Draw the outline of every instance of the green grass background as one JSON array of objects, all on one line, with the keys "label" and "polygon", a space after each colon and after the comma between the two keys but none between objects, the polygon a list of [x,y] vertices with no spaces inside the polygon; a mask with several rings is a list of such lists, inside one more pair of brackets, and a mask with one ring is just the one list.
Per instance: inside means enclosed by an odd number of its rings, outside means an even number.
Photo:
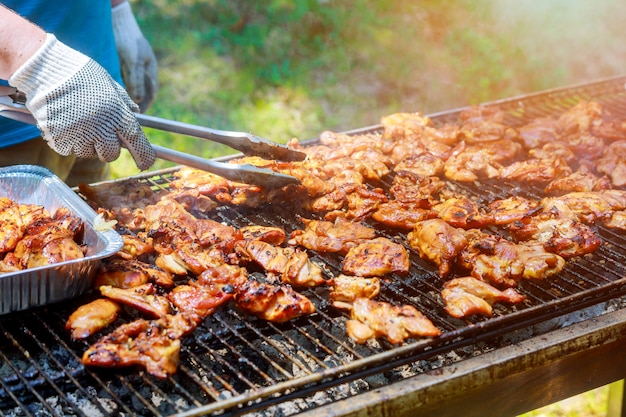
[{"label": "green grass background", "polygon": [[[399,111],[420,111],[426,114],[502,98],[619,75],[626,73],[626,34],[622,28],[626,19],[626,3],[618,0],[479,0],[404,0],[386,1],[364,0],[130,0],[139,24],[151,43],[159,61],[159,94],[147,114],[220,129],[248,131],[282,143],[295,136],[302,140],[315,138],[325,129],[340,131],[377,124],[382,116]],[[231,148],[196,139],[145,129],[151,142],[209,158],[232,154]],[[538,410],[532,416],[600,416],[605,412],[606,387],[577,397],[576,411],[555,408]],[[127,153],[111,165],[114,177],[140,174]],[[164,168],[172,164],[160,161],[152,169]]]},{"label": "green grass background", "polygon": [[[316,138],[323,129],[340,131],[377,124],[382,116],[397,111],[419,111],[428,113],[626,73],[625,38],[622,25],[626,16],[626,3],[615,0],[590,1],[576,0],[438,0],[404,0],[386,1],[364,0],[130,0],[142,30],[153,46],[159,62],[159,94],[148,114],[221,129],[249,131],[279,142],[295,137],[303,140]],[[146,129],[151,142],[208,157],[215,157],[234,152],[230,148],[208,142]],[[139,173],[126,152],[112,167],[116,178]],[[169,165],[160,161],[153,169]]]}]

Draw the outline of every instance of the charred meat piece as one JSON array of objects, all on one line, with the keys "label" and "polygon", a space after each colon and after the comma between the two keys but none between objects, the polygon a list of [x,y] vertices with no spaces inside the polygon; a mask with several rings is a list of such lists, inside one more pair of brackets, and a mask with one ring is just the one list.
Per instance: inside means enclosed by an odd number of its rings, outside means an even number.
[{"label": "charred meat piece", "polygon": [[194,281],[190,281],[187,285],[179,285],[172,290],[168,295],[169,300],[179,311],[191,314],[196,315],[200,318],[204,318],[210,315],[221,305],[232,298],[233,294],[221,290],[213,291],[213,288],[203,286]]},{"label": "charred meat piece", "polygon": [[346,303],[351,303],[358,298],[366,298],[371,299],[378,295],[380,291],[380,281],[377,277],[369,278],[350,276],[342,274],[329,280],[329,286],[330,290],[329,295],[330,301],[337,307]]},{"label": "charred meat piece", "polygon": [[14,250],[18,242],[22,239],[26,225],[23,221],[20,211],[19,204],[6,197],[2,197],[0,200],[0,253],[4,253]]},{"label": "charred meat piece", "polygon": [[520,196],[514,196],[504,199],[495,200],[489,204],[490,214],[493,218],[496,225],[506,225],[532,215],[542,210],[539,202],[535,200],[530,200]]},{"label": "charred meat piece", "polygon": [[153,284],[149,283],[140,286],[127,289],[104,285],[99,288],[101,294],[106,297],[121,304],[131,307],[153,318],[160,318],[172,313],[170,302],[166,297],[156,294],[156,289]]},{"label": "charred meat piece", "polygon": [[240,228],[239,230],[244,240],[258,240],[275,245],[280,245],[284,243],[286,239],[286,233],[283,228],[255,225],[251,225]]},{"label": "charred meat piece", "polygon": [[408,230],[412,230],[416,224],[424,220],[432,219],[437,217],[437,213],[430,209],[423,208],[418,204],[405,203],[393,200],[386,203],[382,203],[372,215],[372,219],[383,225],[393,228]]},{"label": "charred meat piece", "polygon": [[445,283],[441,294],[445,304],[445,309],[452,317],[459,318],[463,318],[475,315],[481,315],[491,317],[493,312],[492,306],[496,303],[516,304],[522,302],[526,297],[512,288],[508,288],[502,291],[483,281],[473,277],[462,277],[450,280]]},{"label": "charred meat piece", "polygon": [[438,214],[438,217],[455,227],[466,229],[475,228],[483,228],[493,223],[493,218],[491,214],[481,209],[475,202],[464,196],[459,196],[446,199],[440,203],[433,206],[432,210]]},{"label": "charred meat piece", "polygon": [[152,254],[154,252],[154,248],[152,244],[152,239],[145,236],[135,236],[128,234],[121,234],[123,241],[123,246],[117,253],[118,256],[126,260],[130,260],[140,258],[146,255]]},{"label": "charred meat piece", "polygon": [[305,296],[295,291],[289,285],[272,285],[259,282],[252,278],[237,286],[235,294],[235,303],[237,307],[246,313],[268,321],[280,323],[285,322],[304,315],[313,314],[316,310],[314,304]]},{"label": "charred meat piece", "polygon": [[502,169],[500,177],[504,179],[525,182],[536,183],[549,182],[564,176],[570,175],[572,171],[566,161],[558,157],[545,159],[533,158],[515,162],[507,166]]},{"label": "charred meat piece", "polygon": [[597,171],[610,177],[612,184],[616,187],[622,187],[626,185],[626,140],[620,140],[612,143],[604,149],[603,154],[597,159],[596,166]]},{"label": "charred meat piece", "polygon": [[111,258],[102,262],[96,274],[94,287],[98,288],[103,285],[108,285],[119,288],[130,288],[140,286],[150,281],[164,288],[170,288],[175,284],[171,274],[156,267],[148,263],[133,259],[129,260],[116,258]]},{"label": "charred meat piece", "polygon": [[546,197],[541,200],[541,204],[546,212],[555,211],[562,217],[574,217],[587,224],[591,224],[598,220],[601,221],[612,216],[612,212],[626,209],[626,190],[607,190],[588,192],[575,192],[569,193],[556,197]]},{"label": "charred meat piece", "polygon": [[437,197],[440,192],[445,189],[446,183],[438,177],[431,176],[427,177],[419,176],[414,173],[405,171],[398,171],[389,190],[389,192],[393,198],[392,201],[397,201],[425,208],[430,208],[434,203],[438,201]]},{"label": "charred meat piece", "polygon": [[462,250],[468,243],[467,239],[462,229],[455,228],[443,220],[439,219],[433,219],[420,222],[416,224],[414,230],[407,235],[409,245],[419,253],[422,258],[435,263],[438,266],[440,277],[447,277],[451,271],[451,269]]},{"label": "charred meat piece", "polygon": [[339,217],[333,222],[319,220],[303,219],[305,226],[305,230],[295,230],[290,234],[289,244],[302,246],[308,249],[314,250],[322,253],[327,252],[345,254],[349,249],[366,240],[373,239],[376,235],[375,230],[366,226],[359,222],[353,222]]},{"label": "charred meat piece", "polygon": [[158,378],[164,379],[176,372],[178,367],[181,343],[178,331],[171,329],[172,321],[171,316],[155,320],[139,319],[129,323],[123,324],[90,346],[83,354],[82,363],[87,366],[92,366],[114,368],[132,366],[140,366],[145,368],[148,373]]},{"label": "charred meat piece", "polygon": [[385,302],[377,301],[366,298],[358,298],[352,303],[351,319],[346,322],[347,333],[355,342],[361,344],[366,343],[369,339],[385,337],[391,344],[399,344],[412,337],[438,337],[441,333],[430,320],[415,308],[409,305],[395,306]]},{"label": "charred meat piece", "polygon": [[84,258],[86,248],[74,240],[73,232],[63,227],[52,221],[42,221],[31,225],[27,228],[23,237],[17,244],[13,253],[15,257],[18,261],[21,269],[31,268]]},{"label": "charred meat piece", "polygon": [[116,320],[121,309],[120,305],[113,300],[103,299],[97,299],[89,303],[82,305],[69,316],[65,326],[66,330],[70,331],[73,339],[83,339],[88,337],[105,328],[111,324]]},{"label": "charred meat piece", "polygon": [[311,287],[323,284],[325,281],[322,275],[320,267],[309,259],[307,253],[297,248],[289,247],[278,247],[262,241],[252,240],[253,241],[243,242],[239,250],[244,254],[244,258],[252,260],[262,267],[267,272],[278,275],[281,282],[299,287]]},{"label": "charred meat piece", "polygon": [[383,276],[392,273],[398,273],[405,274],[409,271],[410,263],[409,257],[405,247],[390,240],[384,237],[378,237],[362,243],[350,249],[343,259],[342,269],[345,274],[357,276],[368,277]]},{"label": "charred meat piece", "polygon": [[545,279],[561,271],[565,265],[565,260],[561,256],[546,251],[541,243],[535,243],[527,242],[523,244],[516,244],[500,238],[493,246],[488,253],[481,253],[473,258],[471,275],[498,287],[515,287],[521,279]]},{"label": "charred meat piece", "polygon": [[558,254],[565,259],[593,252],[600,247],[602,241],[599,235],[588,225],[581,222],[574,217],[562,216],[555,209],[547,212],[543,212],[531,217],[526,217],[510,224],[508,230],[516,241],[533,241],[540,242],[546,251]]},{"label": "charred meat piece", "polygon": [[606,190],[612,188],[611,179],[607,176],[596,176],[588,167],[587,169],[584,165],[575,172],[569,175],[551,181],[545,188],[545,192],[549,194],[563,194],[571,192],[585,192]]},{"label": "charred meat piece", "polygon": [[560,130],[556,119],[552,117],[541,117],[534,119],[528,123],[518,128],[519,141],[523,144],[526,149],[535,149],[540,148],[545,144],[549,144],[554,142],[560,137]]}]

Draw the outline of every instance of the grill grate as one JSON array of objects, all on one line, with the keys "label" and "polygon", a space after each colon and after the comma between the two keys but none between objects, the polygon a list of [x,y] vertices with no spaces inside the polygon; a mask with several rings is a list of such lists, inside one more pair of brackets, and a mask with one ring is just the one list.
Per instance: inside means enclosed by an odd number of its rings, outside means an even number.
[{"label": "grill grate", "polygon": [[[0,415],[73,415],[77,416],[203,414],[237,415],[257,411],[271,415],[292,415],[410,375],[414,375],[503,346],[507,342],[503,335],[626,294],[625,235],[609,230],[600,230],[604,245],[592,255],[569,261],[562,273],[546,281],[523,281],[519,288],[528,298],[518,306],[495,305],[493,318],[463,321],[452,318],[445,313],[439,294],[441,283],[435,268],[424,261],[410,248],[412,262],[409,277],[385,280],[380,298],[393,303],[412,304],[428,315],[445,334],[435,340],[419,340],[395,347],[383,340],[363,345],[354,345],[345,335],[345,315],[329,306],[323,289],[304,291],[316,304],[317,314],[277,325],[248,317],[231,308],[219,310],[183,342],[180,367],[177,375],[161,381],[134,369],[116,370],[89,369],[82,366],[80,356],[91,341],[72,341],[64,329],[65,321],[71,312],[90,297],[4,316],[0,320]],[[496,102],[507,114],[506,123],[513,125],[525,123],[536,117],[557,114],[583,100],[596,100],[616,114],[626,116],[625,77],[535,94]],[[280,226],[288,232],[301,226],[291,208],[273,207],[268,211],[224,208],[212,212],[215,219],[237,227],[252,223]],[[539,197],[540,191],[486,180],[481,186],[457,185],[468,195],[481,199],[503,198],[512,194]],[[312,259],[334,275],[341,270],[340,258],[312,253]],[[141,179],[156,187],[167,188],[172,171],[167,170]],[[437,122],[455,122],[460,109],[430,116]],[[407,235],[379,229],[380,235],[403,243]],[[374,131],[377,126],[359,131]]]}]

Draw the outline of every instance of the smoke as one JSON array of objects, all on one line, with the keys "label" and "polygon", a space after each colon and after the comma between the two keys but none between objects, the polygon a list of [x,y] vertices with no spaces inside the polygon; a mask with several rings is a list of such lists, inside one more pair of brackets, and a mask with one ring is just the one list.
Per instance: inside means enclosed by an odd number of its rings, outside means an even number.
[{"label": "smoke", "polygon": [[520,48],[528,59],[545,63],[546,68],[558,69],[562,76],[561,83],[577,83],[626,74],[626,32],[624,28],[626,20],[626,4],[618,0],[589,1],[583,0],[525,0],[521,1],[493,0],[492,5],[493,18],[498,31],[509,36],[515,43],[510,46]]}]

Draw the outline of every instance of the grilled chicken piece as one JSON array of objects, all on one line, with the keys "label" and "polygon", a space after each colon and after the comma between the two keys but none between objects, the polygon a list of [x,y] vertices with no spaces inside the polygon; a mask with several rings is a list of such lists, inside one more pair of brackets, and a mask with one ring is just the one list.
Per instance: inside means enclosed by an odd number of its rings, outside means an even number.
[{"label": "grilled chicken piece", "polygon": [[438,214],[438,217],[455,227],[466,229],[475,228],[482,228],[494,223],[493,218],[491,214],[481,210],[475,202],[464,196],[459,196],[446,199],[440,203],[433,206],[432,210]]},{"label": "grilled chicken piece", "polygon": [[541,200],[541,204],[546,212],[557,211],[561,217],[574,217],[583,222],[588,224],[592,224],[596,221],[610,218],[613,212],[626,209],[626,191],[613,189],[591,192],[574,192],[556,197],[546,197]]},{"label": "grilled chicken piece", "polygon": [[626,230],[626,210],[622,210],[618,211],[614,211],[611,216],[603,221],[603,225],[609,228],[619,229],[622,230]]},{"label": "grilled chicken piece", "polygon": [[239,230],[244,240],[258,240],[275,245],[280,245],[284,243],[286,239],[286,233],[283,228],[255,225],[251,225],[240,228]]},{"label": "grilled chicken piece", "polygon": [[413,205],[410,203],[405,203],[393,200],[386,203],[382,203],[372,215],[372,219],[383,225],[393,228],[408,230],[412,230],[416,224],[424,220],[432,219],[437,217],[437,213],[430,209],[421,208],[419,204]]},{"label": "grilled chicken piece", "polygon": [[575,172],[567,176],[555,179],[548,184],[545,188],[545,192],[549,194],[562,194],[572,192],[585,192],[606,190],[612,188],[612,184],[610,178],[606,175],[601,177],[596,175],[589,169],[583,165]]},{"label": "grilled chicken piece", "polygon": [[544,279],[560,272],[566,264],[564,258],[556,254],[547,252],[541,243],[526,242],[522,244],[516,244],[500,238],[495,244],[491,245],[488,252],[481,253],[473,257],[471,275],[498,287],[515,287],[521,279]]},{"label": "grilled chicken piece", "polygon": [[512,288],[508,288],[502,291],[485,282],[473,277],[463,277],[453,279],[444,283],[444,286],[441,294],[445,304],[445,309],[452,317],[459,318],[464,318],[473,315],[482,315],[491,317],[493,312],[492,306],[496,303],[516,304],[522,302],[526,297]]},{"label": "grilled chicken piece", "polygon": [[414,230],[407,235],[409,245],[419,253],[422,258],[435,263],[438,266],[440,277],[447,277],[461,251],[468,243],[467,239],[462,229],[455,228],[443,220],[439,219],[433,219],[420,222],[416,224]]},{"label": "grilled chicken piece", "polygon": [[430,208],[434,203],[438,201],[436,197],[446,187],[446,183],[438,177],[431,176],[427,177],[420,176],[414,173],[405,171],[397,171],[392,184],[389,190],[390,195],[393,197],[393,201],[398,201],[417,205],[424,208]]},{"label": "grilled chicken piece", "polygon": [[154,249],[151,238],[147,237],[144,232],[143,236],[135,236],[127,234],[121,234],[123,241],[123,247],[115,254],[118,256],[126,260],[136,259],[153,253]]},{"label": "grilled chicken piece", "polygon": [[342,270],[345,274],[364,277],[373,277],[377,276],[381,277],[391,273],[398,273],[405,274],[409,272],[410,262],[408,253],[405,247],[399,244],[393,242],[389,239],[384,237],[379,237],[361,243],[350,249],[343,259]]},{"label": "grilled chicken piece", "polygon": [[578,164],[578,157],[570,147],[566,143],[558,142],[551,142],[545,144],[541,147],[528,150],[528,155],[534,159],[545,160],[559,158],[565,161],[569,164]]},{"label": "grilled chicken piece", "polygon": [[281,282],[298,287],[313,287],[325,283],[320,267],[309,259],[307,253],[296,248],[288,247],[278,247],[262,241],[252,240],[253,241],[243,242],[239,250],[243,253],[245,257],[255,262],[263,268],[267,272],[278,275]]},{"label": "grilled chicken piece", "polygon": [[412,337],[438,337],[441,333],[430,320],[415,308],[409,305],[395,306],[385,302],[376,301],[365,298],[358,298],[352,303],[351,319],[346,322],[347,333],[356,343],[365,344],[369,339],[385,337],[391,344],[399,344]]},{"label": "grilled chicken piece", "polygon": [[212,314],[220,306],[232,298],[234,294],[219,290],[216,292],[211,290],[211,288],[201,285],[194,281],[190,281],[188,285],[180,285],[175,288],[167,295],[172,304],[180,311],[196,315],[200,318],[205,318]]},{"label": "grilled chicken piece", "polygon": [[626,140],[619,140],[608,145],[604,150],[602,155],[596,160],[596,168],[599,173],[604,174],[610,177],[613,186],[618,187],[622,187],[626,185]]},{"label": "grilled chicken piece", "polygon": [[22,238],[26,225],[23,221],[21,216],[19,204],[8,198],[2,197],[0,200],[0,253],[5,253],[13,250]]},{"label": "grilled chicken piece", "polygon": [[403,159],[394,167],[394,171],[398,172],[401,171],[411,172],[417,175],[424,177],[438,176],[444,172],[445,160],[427,152],[424,153],[410,156]]},{"label": "grilled chicken piece", "polygon": [[156,290],[153,284],[149,283],[139,286],[127,289],[120,288],[104,285],[99,287],[100,293],[104,296],[121,304],[127,305],[153,318],[160,318],[171,313],[171,305],[169,301],[165,296],[157,295]]},{"label": "grilled chicken piece", "polygon": [[378,188],[371,189],[364,185],[356,188],[354,192],[348,193],[346,197],[347,206],[347,210],[343,211],[337,211],[329,213],[325,216],[327,220],[332,220],[338,217],[343,217],[357,221],[358,221],[367,217],[378,208],[379,205],[388,201],[388,198],[382,189]]},{"label": "grilled chicken piece", "polygon": [[419,112],[410,113],[406,112],[399,112],[384,116],[381,119],[381,124],[384,130],[384,136],[393,139],[401,139],[407,137],[412,137],[419,136],[423,131],[426,126],[432,126],[432,120],[428,117],[423,115]]},{"label": "grilled chicken piece", "polygon": [[202,272],[197,281],[189,281],[188,285],[180,285],[174,288],[168,295],[171,302],[175,305],[179,312],[183,312],[189,315],[195,315],[200,320],[211,314],[221,305],[231,299],[236,291],[237,287],[243,284],[247,281],[247,273],[246,269],[235,265],[224,264],[214,266]]},{"label": "grilled chicken piece", "polygon": [[556,141],[560,135],[557,119],[550,117],[542,117],[534,119],[525,125],[518,128],[518,135],[520,141],[526,149],[537,149],[542,147],[543,145],[552,143]]},{"label": "grilled chicken piece", "polygon": [[482,177],[491,178],[495,178],[499,177],[502,166],[491,150],[478,146],[469,147],[463,142],[451,151],[451,155],[446,161],[444,165],[444,174],[446,178],[454,181],[469,182],[475,181]]},{"label": "grilled chicken piece", "polygon": [[[122,325],[103,337],[87,349],[82,356],[82,363],[87,366],[92,366],[114,368],[132,366],[143,366],[148,373],[158,378],[164,379],[176,372],[178,367],[181,343],[180,338],[180,330],[173,328],[173,316],[167,316],[156,320],[139,319]],[[192,324],[189,328],[196,328]]]},{"label": "grilled chicken piece", "polygon": [[107,327],[116,320],[121,309],[119,304],[111,300],[101,298],[86,304],[82,305],[70,315],[64,328],[71,332],[72,339],[84,339]]},{"label": "grilled chicken piece", "polygon": [[520,196],[513,196],[505,199],[495,200],[489,204],[490,214],[493,218],[496,225],[506,225],[532,215],[542,210],[542,207],[538,201],[534,200],[530,200]]},{"label": "grilled chicken piece", "polygon": [[380,279],[375,277],[371,278],[366,278],[341,274],[333,278],[328,283],[330,288],[329,297],[334,306],[340,308],[345,308],[344,304],[347,303],[351,304],[356,298],[366,298],[371,299],[377,296],[380,291]]},{"label": "grilled chicken piece", "polygon": [[594,101],[587,101],[581,100],[579,103],[560,114],[557,120],[558,129],[565,134],[587,133],[591,131],[593,124],[597,121],[601,121],[602,113],[602,108],[600,104]]},{"label": "grilled chicken piece", "polygon": [[171,274],[152,265],[135,259],[128,260],[124,259],[112,258],[102,262],[96,274],[95,283],[96,288],[105,285],[121,288],[131,288],[140,286],[150,281],[164,288],[170,288],[175,284]]},{"label": "grilled chicken piece", "polygon": [[43,223],[37,223],[28,227],[24,236],[17,244],[13,253],[15,257],[19,262],[21,269],[31,268],[84,258],[86,248],[78,244],[74,239],[70,231],[52,222],[47,222]]},{"label": "grilled chicken piece", "polygon": [[525,182],[549,182],[554,180],[571,174],[572,170],[564,159],[557,157],[542,159],[533,158],[515,162],[503,168],[501,171],[500,177],[504,179]]},{"label": "grilled chicken piece", "polygon": [[513,143],[517,140],[518,132],[513,128],[507,125],[497,121],[489,119],[482,119],[478,120],[470,120],[461,124],[461,134],[464,141],[471,145],[482,145],[487,143],[499,141]]},{"label": "grilled chicken piece", "polygon": [[235,300],[236,306],[247,314],[253,315],[264,320],[280,323],[305,315],[313,314],[316,310],[314,304],[305,296],[293,290],[290,286],[284,285],[271,285],[259,282],[253,279],[250,279],[237,286],[235,294]]},{"label": "grilled chicken piece", "polygon": [[299,245],[309,249],[323,253],[328,252],[344,254],[351,248],[364,241],[375,238],[376,234],[375,230],[366,226],[359,222],[354,222],[341,218],[337,218],[334,222],[306,219],[301,219],[305,225],[305,230],[296,230],[292,232],[288,243],[292,245]]},{"label": "grilled chicken piece", "polygon": [[191,188],[193,189],[172,190],[161,198],[162,201],[171,200],[181,204],[187,211],[194,212],[207,213],[218,207],[218,203],[207,196],[200,193],[200,190]]},{"label": "grilled chicken piece", "polygon": [[508,229],[514,239],[518,242],[531,240],[541,243],[546,251],[558,254],[565,259],[590,253],[599,248],[602,243],[600,236],[589,226],[572,217],[564,216],[554,210],[537,214],[531,217],[526,217],[510,224]]}]

